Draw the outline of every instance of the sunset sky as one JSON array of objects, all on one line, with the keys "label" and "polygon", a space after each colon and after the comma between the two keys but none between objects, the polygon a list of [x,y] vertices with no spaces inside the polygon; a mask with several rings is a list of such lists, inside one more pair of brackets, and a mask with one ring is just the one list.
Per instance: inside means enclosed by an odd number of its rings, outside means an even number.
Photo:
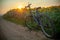
[{"label": "sunset sky", "polygon": [[19,6],[23,7],[27,5],[28,3],[28,2],[32,4],[31,8],[32,7],[36,7],[40,6],[43,7],[56,6],[60,5],[60,0],[0,0],[0,14],[4,14],[6,12],[11,9],[18,8]]}]

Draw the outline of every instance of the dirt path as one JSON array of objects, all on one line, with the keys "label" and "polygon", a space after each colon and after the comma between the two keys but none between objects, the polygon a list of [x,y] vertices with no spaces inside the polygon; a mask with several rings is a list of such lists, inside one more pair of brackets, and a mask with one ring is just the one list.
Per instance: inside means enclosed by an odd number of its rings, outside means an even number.
[{"label": "dirt path", "polygon": [[41,30],[40,32],[31,31],[33,32],[26,31],[29,29],[25,27],[23,27],[23,26],[12,23],[1,18],[0,19],[0,24],[1,28],[0,26],[2,32],[7,39],[8,40],[52,40],[47,38],[42,34]]}]

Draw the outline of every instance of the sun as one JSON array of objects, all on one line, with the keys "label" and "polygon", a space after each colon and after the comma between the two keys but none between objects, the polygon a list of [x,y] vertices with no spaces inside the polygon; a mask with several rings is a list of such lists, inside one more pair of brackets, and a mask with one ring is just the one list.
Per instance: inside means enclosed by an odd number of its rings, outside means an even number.
[{"label": "sun", "polygon": [[23,8],[23,7],[24,6],[20,5],[16,8],[20,9]]}]

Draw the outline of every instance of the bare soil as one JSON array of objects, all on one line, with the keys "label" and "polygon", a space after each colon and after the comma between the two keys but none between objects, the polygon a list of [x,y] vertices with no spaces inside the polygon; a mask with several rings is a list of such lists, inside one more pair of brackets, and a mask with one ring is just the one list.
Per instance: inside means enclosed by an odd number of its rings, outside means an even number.
[{"label": "bare soil", "polygon": [[40,30],[39,32],[33,31],[29,32],[31,31],[28,31],[28,28],[21,25],[18,25],[5,20],[1,18],[0,19],[0,40],[53,40],[51,39],[50,39],[44,36],[44,35]]}]

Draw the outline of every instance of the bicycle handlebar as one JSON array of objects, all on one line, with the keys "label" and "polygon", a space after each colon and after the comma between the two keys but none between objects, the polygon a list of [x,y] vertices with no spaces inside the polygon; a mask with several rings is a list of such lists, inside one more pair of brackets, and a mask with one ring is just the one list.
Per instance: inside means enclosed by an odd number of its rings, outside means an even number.
[{"label": "bicycle handlebar", "polygon": [[27,7],[30,8],[31,4],[29,4],[26,6],[24,7],[27,8]]}]

